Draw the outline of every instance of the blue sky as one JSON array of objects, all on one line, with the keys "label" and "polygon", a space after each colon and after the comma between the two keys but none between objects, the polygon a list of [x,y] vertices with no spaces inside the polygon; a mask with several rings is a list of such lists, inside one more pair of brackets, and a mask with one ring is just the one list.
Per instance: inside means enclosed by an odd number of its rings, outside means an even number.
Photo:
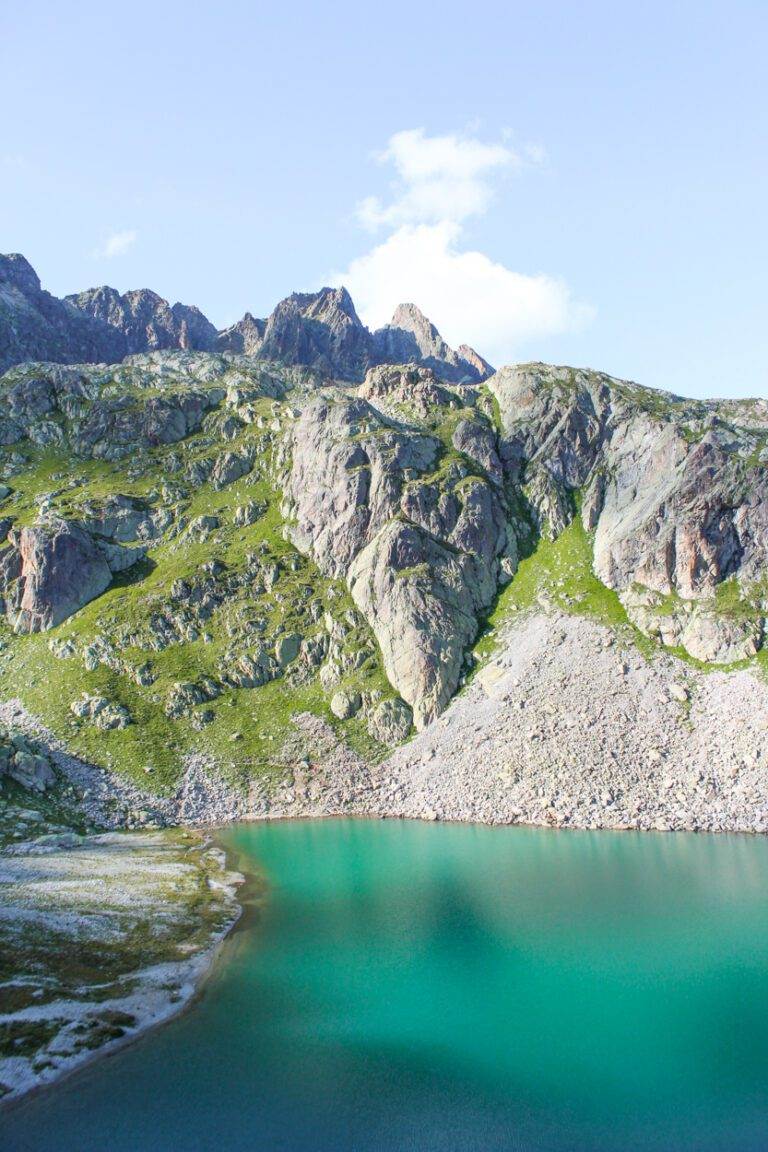
[{"label": "blue sky", "polygon": [[768,395],[768,68],[768,5],[761,3],[580,3],[366,4],[154,3],[32,3],[0,6],[0,60],[5,98],[0,148],[0,251],[24,251],[50,290],[59,294],[106,282],[122,290],[148,285],[170,299],[197,304],[220,326],[249,310],[262,316],[287,292],[348,281],[365,319],[376,320],[402,297],[420,304],[453,343],[465,339],[497,362],[534,359],[589,366],[690,395]]}]

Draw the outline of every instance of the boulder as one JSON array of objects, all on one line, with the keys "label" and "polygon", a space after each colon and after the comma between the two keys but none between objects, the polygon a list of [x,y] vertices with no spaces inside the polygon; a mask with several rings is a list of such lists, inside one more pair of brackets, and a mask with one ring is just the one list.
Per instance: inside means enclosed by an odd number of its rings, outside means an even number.
[{"label": "boulder", "polygon": [[251,471],[252,463],[248,456],[232,452],[224,452],[219,455],[215,462],[211,476],[213,487],[219,490],[240,479]]},{"label": "boulder", "polygon": [[362,701],[359,693],[340,690],[333,695],[330,704],[330,709],[334,716],[341,720],[346,720],[352,717],[359,711]]},{"label": "boulder", "polygon": [[47,757],[27,750],[20,749],[15,751],[6,770],[7,774],[14,780],[24,787],[39,792],[44,792],[55,783],[55,775],[50,762]]},{"label": "boulder", "polygon": [[368,726],[372,736],[381,743],[391,747],[401,743],[410,735],[413,718],[411,710],[403,700],[396,698],[383,701],[376,706],[368,720]]},{"label": "boulder", "polygon": [[216,530],[220,527],[220,520],[218,516],[214,515],[202,515],[193,519],[188,525],[187,534],[204,540],[210,533]]},{"label": "boulder", "polygon": [[695,611],[681,629],[681,643],[691,656],[702,661],[720,664],[729,664],[754,657],[763,644],[763,622],[761,618],[740,619],[705,611]]},{"label": "boulder", "polygon": [[280,668],[285,668],[290,664],[298,657],[302,642],[302,636],[297,633],[291,633],[278,638],[275,644],[275,658]]},{"label": "boulder", "polygon": [[233,521],[236,526],[241,527],[249,526],[256,522],[264,513],[266,509],[265,505],[250,501],[243,505],[239,505],[235,510]]}]

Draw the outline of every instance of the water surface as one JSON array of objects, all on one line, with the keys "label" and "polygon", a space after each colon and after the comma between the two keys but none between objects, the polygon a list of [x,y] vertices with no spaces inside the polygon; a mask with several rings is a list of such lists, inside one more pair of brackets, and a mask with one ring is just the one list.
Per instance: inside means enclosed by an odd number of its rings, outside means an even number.
[{"label": "water surface", "polygon": [[265,901],[230,942],[202,998],[181,1019],[0,1116],[2,1151],[110,1152],[247,1152],[456,1152],[505,1150],[766,1152],[768,1135],[768,841],[756,838],[658,834],[583,833],[370,821],[322,821],[237,826],[224,833],[223,842],[268,881]]}]

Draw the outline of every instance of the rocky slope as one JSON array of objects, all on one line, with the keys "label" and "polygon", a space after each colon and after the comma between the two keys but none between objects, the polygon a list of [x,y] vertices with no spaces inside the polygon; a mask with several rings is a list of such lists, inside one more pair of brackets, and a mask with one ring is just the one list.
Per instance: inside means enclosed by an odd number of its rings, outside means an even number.
[{"label": "rocky slope", "polygon": [[[507,629],[509,613],[553,611],[617,630],[652,669],[668,649],[687,675],[738,665],[741,682],[762,693],[768,500],[768,406],[765,401],[691,402],[594,372],[534,364],[505,367],[481,380],[489,365],[451,351],[413,305],[399,310],[385,336],[365,330],[343,289],[290,297],[263,323],[252,319],[225,337],[232,351],[155,350],[110,365],[23,363],[0,377],[0,655],[5,697],[18,699],[70,752],[119,774],[167,820],[206,808],[205,765],[215,765],[232,811],[272,809],[290,771],[312,780],[318,754],[303,750],[308,723],[335,741],[334,760],[372,783],[375,767],[416,729],[426,735],[487,657],[488,627]],[[111,326],[124,338],[141,339],[146,317],[124,298],[94,293],[88,322]],[[156,339],[213,337],[193,316],[165,307]],[[583,694],[614,692],[585,662],[574,680]],[[506,743],[527,740],[521,716],[499,723]],[[406,354],[410,364],[380,363],[382,357]],[[616,713],[615,749],[626,736]],[[445,797],[435,811],[460,813]],[[722,719],[726,736],[738,722],[733,715]]]}]

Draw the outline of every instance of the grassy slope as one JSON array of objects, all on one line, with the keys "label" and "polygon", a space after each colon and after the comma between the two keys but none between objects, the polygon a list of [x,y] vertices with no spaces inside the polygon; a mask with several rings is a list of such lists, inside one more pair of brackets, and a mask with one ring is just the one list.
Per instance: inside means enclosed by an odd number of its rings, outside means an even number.
[{"label": "grassy slope", "polygon": [[475,656],[481,660],[491,655],[495,649],[499,628],[519,612],[548,602],[569,613],[585,615],[603,624],[630,629],[634,633],[617,594],[601,583],[592,570],[592,543],[578,516],[554,542],[541,538],[534,552],[520,562],[516,575],[499,596],[475,649]]},{"label": "grassy slope", "polygon": [[[4,622],[0,627],[0,657],[5,697],[17,695],[78,753],[95,763],[113,767],[160,791],[174,786],[185,753],[202,750],[215,756],[223,768],[242,781],[254,772],[269,771],[294,714],[308,709],[338,725],[328,709],[332,690],[325,690],[316,677],[307,685],[290,688],[282,678],[255,689],[228,689],[207,706],[216,714],[213,722],[197,732],[186,719],[169,719],[162,708],[173,682],[220,675],[225,652],[233,645],[225,624],[239,615],[259,616],[266,639],[281,631],[313,634],[323,629],[307,620],[304,607],[310,595],[338,620],[354,608],[344,584],[327,579],[284,538],[278,494],[269,480],[269,447],[251,425],[227,444],[202,434],[183,444],[184,463],[257,444],[257,463],[253,474],[217,492],[210,484],[201,485],[182,506],[186,523],[203,514],[220,516],[222,526],[203,541],[185,536],[162,540],[151,548],[146,562],[117,579],[105,593],[54,630],[43,635],[14,636]],[[157,680],[145,688],[103,665],[88,672],[79,653],[63,660],[52,653],[50,641],[72,641],[79,648],[127,623],[140,632],[153,612],[165,605],[174,580],[195,578],[206,561],[221,560],[230,572],[243,572],[250,552],[281,565],[280,579],[270,594],[252,598],[246,588],[240,597],[221,606],[205,627],[212,639],[174,644],[160,652],[121,646],[120,658],[137,667],[149,661]],[[177,444],[170,451],[157,450],[140,475],[130,480],[124,464],[77,460],[48,452],[31,453],[30,467],[10,480],[15,493],[10,510],[20,525],[35,520],[36,497],[71,483],[73,476],[83,482],[76,488],[67,487],[52,503],[64,514],[76,514],[82,502],[116,492],[147,498],[165,482],[177,480],[164,464],[164,457],[180,450]],[[106,732],[75,720],[69,705],[84,692],[102,695],[126,706],[135,721],[125,729]],[[391,695],[370,630],[360,620],[346,642],[347,647],[371,647],[365,666],[344,677],[339,686]],[[381,755],[360,718],[342,725],[351,744],[372,755]],[[247,528],[232,523],[235,507],[252,500],[267,505],[267,512]],[[261,401],[266,416],[272,409],[272,401]]]}]

